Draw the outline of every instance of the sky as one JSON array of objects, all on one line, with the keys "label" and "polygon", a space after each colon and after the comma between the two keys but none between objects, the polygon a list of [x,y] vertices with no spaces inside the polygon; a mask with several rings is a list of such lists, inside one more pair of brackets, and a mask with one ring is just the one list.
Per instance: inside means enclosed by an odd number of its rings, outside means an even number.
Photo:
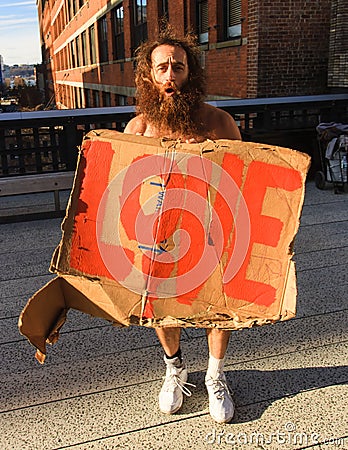
[{"label": "sky", "polygon": [[28,0],[24,1],[16,0],[0,0],[0,54],[3,58],[5,64],[9,65],[20,64],[35,64],[41,62],[41,55],[39,34],[38,15],[36,4],[36,0]]}]

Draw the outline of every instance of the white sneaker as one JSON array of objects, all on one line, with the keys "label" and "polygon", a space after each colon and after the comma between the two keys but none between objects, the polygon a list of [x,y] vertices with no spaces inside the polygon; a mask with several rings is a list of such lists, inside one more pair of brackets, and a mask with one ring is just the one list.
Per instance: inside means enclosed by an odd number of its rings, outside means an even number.
[{"label": "white sneaker", "polygon": [[209,411],[211,416],[216,422],[221,423],[226,423],[232,420],[234,414],[235,408],[234,403],[232,398],[232,394],[227,384],[227,381],[224,373],[222,371],[215,380],[207,375],[205,379],[205,382],[209,397]]},{"label": "white sneaker", "polygon": [[170,362],[165,358],[166,366],[167,364],[166,375],[164,378],[164,382],[159,395],[159,407],[162,412],[168,414],[174,414],[181,408],[183,401],[183,394],[190,396],[192,395],[191,391],[186,387],[187,385],[195,387],[193,384],[187,383],[188,372],[184,364],[180,362],[179,357]]}]

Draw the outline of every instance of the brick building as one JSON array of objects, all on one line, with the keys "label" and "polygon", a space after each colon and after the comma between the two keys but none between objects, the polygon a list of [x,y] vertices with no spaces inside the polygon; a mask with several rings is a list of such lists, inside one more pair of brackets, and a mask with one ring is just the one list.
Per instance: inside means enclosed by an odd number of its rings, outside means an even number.
[{"label": "brick building", "polygon": [[[46,83],[46,97],[54,100],[58,108],[92,107],[130,104],[134,103],[134,51],[142,40],[158,35],[160,18],[165,16],[181,36],[189,28],[197,32],[202,50],[202,63],[206,70],[208,85],[208,99],[269,97],[293,95],[310,95],[326,93],[333,88],[345,87],[340,75],[346,67],[337,65],[343,58],[335,58],[335,49],[330,53],[330,43],[335,37],[335,29],[330,32],[331,10],[335,13],[344,0],[175,0],[38,0],[42,44],[43,64]],[[328,82],[328,73],[331,73],[331,86]],[[331,72],[329,67],[330,60],[332,64]]]},{"label": "brick building", "polygon": [[348,89],[348,11],[347,2],[344,0],[332,0],[331,21],[329,47],[328,83],[329,86],[333,88]]}]

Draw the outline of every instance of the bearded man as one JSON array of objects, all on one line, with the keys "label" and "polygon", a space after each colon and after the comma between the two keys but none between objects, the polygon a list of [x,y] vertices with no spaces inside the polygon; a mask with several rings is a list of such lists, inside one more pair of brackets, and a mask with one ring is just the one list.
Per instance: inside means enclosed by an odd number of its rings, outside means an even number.
[{"label": "bearded man", "polygon": [[[171,32],[164,32],[157,41],[144,43],[140,48],[137,55],[136,83],[137,91],[137,115],[127,125],[124,132],[159,138],[163,137],[182,140],[186,142],[201,142],[207,139],[228,139],[241,140],[241,135],[235,122],[229,114],[210,105],[204,103],[205,91],[205,83],[203,71],[200,64],[200,52],[195,40],[191,35],[181,39],[172,35]],[[211,328],[206,330],[209,352],[209,361],[205,382],[209,397],[209,409],[211,417],[218,423],[230,422],[234,414],[234,405],[223,369],[230,331]],[[156,333],[165,353],[166,375],[159,397],[159,406],[161,411],[168,414],[173,414],[181,408],[183,401],[183,394],[192,395],[187,387],[188,372],[182,358],[180,346],[181,329],[177,327],[156,328]]]}]

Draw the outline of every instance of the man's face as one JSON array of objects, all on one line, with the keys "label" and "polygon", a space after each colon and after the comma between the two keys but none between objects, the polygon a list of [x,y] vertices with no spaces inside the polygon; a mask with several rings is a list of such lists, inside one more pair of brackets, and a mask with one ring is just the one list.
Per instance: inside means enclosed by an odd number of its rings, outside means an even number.
[{"label": "man's face", "polygon": [[137,111],[143,115],[147,123],[151,124],[159,135],[173,137],[173,135],[184,138],[197,136],[199,126],[197,113],[202,104],[203,99],[204,83],[203,77],[199,78],[198,67],[196,76],[189,82],[190,75],[187,52],[180,46],[163,44],[155,48],[151,54],[151,69],[150,78],[145,60],[139,67],[143,70],[138,72],[137,85]]},{"label": "man's face", "polygon": [[151,74],[154,83],[165,98],[169,98],[179,91],[188,79],[189,72],[186,51],[180,47],[168,45],[160,45],[154,49],[151,56],[152,64]]}]

